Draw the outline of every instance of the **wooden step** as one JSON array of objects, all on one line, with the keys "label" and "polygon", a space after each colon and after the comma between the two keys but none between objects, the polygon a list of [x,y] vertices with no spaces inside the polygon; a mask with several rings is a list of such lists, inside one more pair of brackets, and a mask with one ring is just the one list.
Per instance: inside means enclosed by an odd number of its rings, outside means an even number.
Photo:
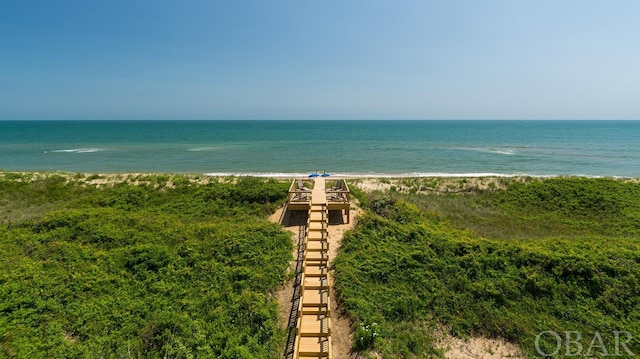
[{"label": "wooden step", "polygon": [[300,308],[299,315],[315,316],[322,315],[328,317],[330,317],[330,310],[328,307],[322,306],[316,306],[318,307],[310,306],[304,306]]},{"label": "wooden step", "polygon": [[321,221],[319,222],[325,221],[326,217],[325,212],[323,211],[310,211],[309,217],[309,221],[313,222],[316,221]]},{"label": "wooden step", "polygon": [[316,231],[308,231],[307,234],[307,241],[319,241],[326,240],[327,238],[327,232],[325,231],[320,231],[314,230]]},{"label": "wooden step", "polygon": [[310,232],[315,230],[316,231],[322,231],[326,230],[326,223],[324,222],[309,222],[309,226],[308,227]]},{"label": "wooden step", "polygon": [[322,277],[303,277],[302,283],[304,290],[311,290],[328,289],[329,287],[328,278]]},{"label": "wooden step", "polygon": [[309,278],[314,277],[327,277],[328,273],[328,269],[326,265],[326,262],[310,262],[305,265],[304,271],[305,277]]},{"label": "wooden step", "polygon": [[330,351],[330,339],[326,337],[300,337],[300,342],[298,348],[298,356],[305,358],[328,358]]},{"label": "wooden step", "polygon": [[309,241],[306,246],[307,251],[315,251],[313,252],[322,251],[328,251],[329,247],[329,246],[328,242],[324,241]]},{"label": "wooden step", "polygon": [[330,312],[331,311],[327,308],[322,306],[318,307],[306,306],[308,307],[302,307],[299,312],[303,314],[304,315],[325,315],[329,316]]},{"label": "wooden step", "polygon": [[328,317],[321,315],[308,315],[302,314],[300,320],[299,333],[300,337],[328,337],[331,333],[330,322]]},{"label": "wooden step", "polygon": [[305,254],[305,258],[307,262],[316,261],[328,262],[329,261],[329,257],[326,251],[307,251]]},{"label": "wooden step", "polygon": [[302,307],[323,307],[327,308],[329,305],[329,294],[328,290],[324,289],[316,290],[307,290],[305,289],[303,293],[302,302]]}]

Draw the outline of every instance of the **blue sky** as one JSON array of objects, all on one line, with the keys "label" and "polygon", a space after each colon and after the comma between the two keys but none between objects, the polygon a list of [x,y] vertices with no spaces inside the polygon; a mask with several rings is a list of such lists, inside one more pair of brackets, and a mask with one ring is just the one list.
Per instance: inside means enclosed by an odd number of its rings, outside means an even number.
[{"label": "blue sky", "polygon": [[552,119],[640,119],[640,1],[634,0],[405,0],[399,1],[359,0],[235,0],[231,1],[103,0],[0,0],[0,119]]}]

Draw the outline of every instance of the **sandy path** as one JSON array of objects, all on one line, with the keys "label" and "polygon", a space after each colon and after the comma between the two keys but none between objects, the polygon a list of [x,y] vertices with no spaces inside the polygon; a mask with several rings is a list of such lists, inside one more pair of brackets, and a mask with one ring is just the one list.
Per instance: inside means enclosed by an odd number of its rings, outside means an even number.
[{"label": "sandy path", "polygon": [[445,348],[445,354],[446,358],[459,359],[500,359],[504,358],[521,359],[525,359],[518,346],[501,340],[478,337],[472,337],[465,340],[446,335],[444,339],[439,343],[442,348]]}]

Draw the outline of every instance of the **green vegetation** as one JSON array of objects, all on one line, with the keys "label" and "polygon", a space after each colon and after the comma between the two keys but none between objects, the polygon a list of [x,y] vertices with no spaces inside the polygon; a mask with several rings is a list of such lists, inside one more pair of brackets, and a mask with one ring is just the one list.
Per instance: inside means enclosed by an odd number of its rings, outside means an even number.
[{"label": "green vegetation", "polygon": [[135,179],[140,185],[128,181],[100,187],[88,183],[103,176],[60,175],[52,174],[40,176],[7,173],[0,177],[0,358],[263,358],[279,356],[285,338],[278,328],[277,305],[269,293],[284,279],[292,251],[291,238],[276,225],[267,222],[265,216],[285,199],[288,183],[250,178],[203,181],[202,185],[184,176],[146,176]]},{"label": "green vegetation", "polygon": [[640,187],[638,183],[612,179],[574,178],[556,178],[545,180],[533,180],[529,178],[525,183],[513,179],[503,184],[509,187],[499,192],[493,189],[461,195],[454,194],[420,195],[397,194],[394,198],[400,198],[415,204],[420,208],[449,221],[459,229],[469,229],[483,237],[499,239],[526,238],[540,238],[554,236],[577,238],[595,235],[633,237],[640,235]]},{"label": "green vegetation", "polygon": [[[335,264],[337,289],[341,307],[355,321],[353,349],[366,354],[372,350],[387,358],[440,357],[436,342],[443,330],[459,337],[478,335],[505,339],[520,345],[528,357],[537,357],[535,345],[537,333],[554,330],[564,336],[566,331],[580,331],[585,355],[597,330],[610,355],[615,351],[615,331],[628,331],[633,338],[627,346],[637,356],[640,352],[640,183],[609,179],[557,178],[544,180],[509,181],[503,191],[489,185],[485,191],[423,194],[392,192],[366,195],[355,191],[366,210],[355,230],[347,233]],[[553,353],[558,345],[553,335],[540,336],[538,343],[543,353]],[[567,354],[564,341],[557,357]],[[603,349],[596,345],[590,354],[603,353]],[[575,353],[579,348],[573,344],[568,354]],[[629,357],[621,347],[618,357]]]}]

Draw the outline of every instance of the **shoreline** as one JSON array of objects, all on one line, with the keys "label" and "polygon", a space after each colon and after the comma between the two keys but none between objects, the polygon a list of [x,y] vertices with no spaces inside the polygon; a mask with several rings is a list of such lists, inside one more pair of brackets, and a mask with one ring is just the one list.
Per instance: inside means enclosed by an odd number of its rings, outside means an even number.
[{"label": "shoreline", "polygon": [[[294,172],[290,173],[280,172],[157,172],[134,171],[130,172],[88,172],[80,171],[76,172],[68,171],[49,170],[41,171],[37,170],[31,171],[0,169],[0,176],[4,177],[7,174],[32,175],[57,175],[73,177],[89,177],[93,176],[110,177],[155,176],[172,176],[217,178],[240,177],[253,177],[283,179],[297,179],[310,177],[313,172]],[[485,172],[454,173],[434,172],[379,173],[373,172],[354,173],[348,172],[329,173],[330,177],[353,180],[376,179],[400,179],[423,178],[448,178],[452,179],[459,178],[534,178],[538,179],[575,177],[582,178],[608,178],[626,180],[640,179],[640,177],[612,175],[561,174],[538,174],[518,173],[508,174]]]},{"label": "shoreline", "polygon": [[[640,177],[601,177],[570,175],[546,176],[516,175],[482,174],[459,174],[423,176],[417,176],[413,174],[390,174],[383,176],[377,176],[369,174],[345,175],[338,173],[327,178],[342,179],[348,180],[350,186],[356,187],[365,192],[371,192],[378,191],[410,194],[431,193],[474,193],[480,191],[493,191],[506,189],[509,184],[515,182],[523,183],[554,178],[591,178],[610,179],[626,182],[640,182]],[[0,179],[6,179],[31,182],[53,176],[60,176],[66,179],[66,182],[79,181],[86,185],[101,187],[108,187],[124,183],[135,185],[149,185],[153,187],[162,187],[173,188],[178,184],[187,182],[199,185],[204,185],[214,182],[234,182],[240,178],[251,176],[264,179],[272,179],[278,181],[289,181],[309,177],[307,173],[289,174],[258,173],[232,174],[221,173],[215,174],[148,173],[142,172],[118,173],[76,173],[59,171],[43,172],[14,172],[0,170]]]},{"label": "shoreline", "polygon": [[[509,182],[526,182],[556,178],[598,178],[632,182],[640,182],[640,177],[585,176],[577,175],[551,175],[547,176],[517,175],[506,175],[485,173],[471,174],[429,174],[418,175],[414,173],[400,174],[332,174],[327,178],[344,179],[366,192],[379,190],[415,193],[428,192],[452,193],[459,192],[473,192],[479,190],[491,190],[504,189]],[[288,181],[310,177],[305,173],[289,173],[285,174],[269,173],[174,173],[152,172],[103,173],[67,172],[61,171],[12,171],[0,170],[0,179],[7,179],[17,181],[33,181],[53,176],[62,176],[68,181],[81,181],[88,185],[103,186],[109,186],[122,183],[128,183],[136,185],[149,184],[155,186],[165,186],[172,187],[178,183],[189,182],[202,185],[216,181],[234,181],[242,177],[252,177],[282,181]]]}]

